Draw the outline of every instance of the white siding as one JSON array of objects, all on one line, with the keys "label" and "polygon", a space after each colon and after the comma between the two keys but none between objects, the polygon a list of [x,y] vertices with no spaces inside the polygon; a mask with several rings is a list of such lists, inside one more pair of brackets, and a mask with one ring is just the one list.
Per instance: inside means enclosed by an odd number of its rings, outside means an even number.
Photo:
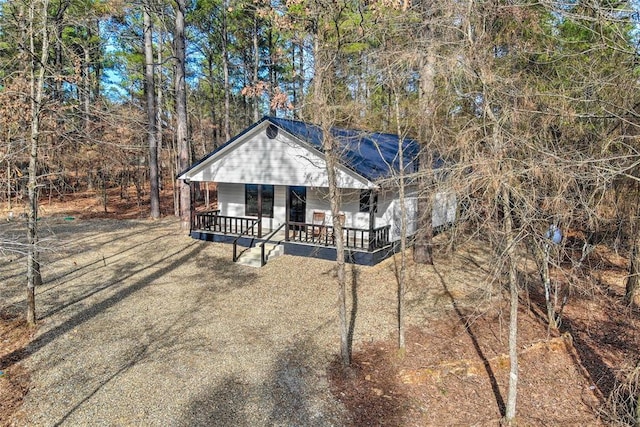
[{"label": "white siding", "polygon": [[[456,218],[457,200],[454,192],[437,192],[434,197],[432,215],[432,226],[435,228],[454,222]],[[390,241],[396,241],[400,239],[401,233],[401,220],[402,218],[399,199],[395,198],[389,202],[385,209],[382,222],[387,223],[391,225],[390,236]],[[411,235],[415,233],[418,225],[417,216],[417,198],[414,194],[405,198],[405,207],[407,211],[407,235]]]},{"label": "white siding", "polygon": [[[369,213],[359,213],[359,195],[360,190],[346,189],[342,189],[341,202],[341,210],[345,215],[345,226],[350,227],[367,229],[369,227],[368,223]],[[330,226],[332,222],[331,208],[328,193],[328,188],[307,188],[307,222],[311,222],[313,212],[324,212],[326,217],[325,222]]]},{"label": "white siding", "polygon": [[432,221],[433,227],[438,227],[449,223],[453,223],[456,219],[457,203],[456,193],[451,192],[439,192],[435,194],[434,205],[432,213]]},{"label": "white siding", "polygon": [[307,222],[311,223],[314,212],[325,212],[325,223],[329,225],[330,217],[330,206],[328,198],[328,192],[326,188],[321,188],[311,187],[307,189],[307,197],[306,214]]},{"label": "white siding", "polygon": [[[399,197],[387,200],[384,206],[386,208],[383,212],[381,222],[387,224],[391,225],[390,232],[390,240],[395,241],[399,240],[401,236],[402,222],[402,211]],[[406,235],[409,236],[416,232],[417,216],[417,199],[414,197],[405,197],[404,206],[406,213],[406,224],[407,230]]]},{"label": "white siding", "polygon": [[[282,224],[286,222],[286,191],[287,187],[283,186],[275,186],[274,191],[274,209],[273,228],[275,228]],[[263,221],[263,225],[265,225],[264,220]]]},{"label": "white siding", "polygon": [[[218,183],[217,187],[218,191],[218,206],[221,215],[227,216],[246,217],[245,206],[245,185],[232,183]],[[262,224],[263,228],[268,229],[274,229],[285,222],[285,209],[286,197],[285,193],[286,187],[280,186],[275,186],[274,191],[274,218],[263,217]]]},{"label": "white siding", "polygon": [[[184,176],[194,181],[204,181],[234,183],[261,183],[275,185],[291,185],[323,187],[327,187],[328,183],[325,162],[321,154],[298,140],[294,140],[287,134],[281,131],[275,139],[269,139],[263,130],[256,133],[251,133],[237,141],[196,167]],[[344,188],[367,188],[371,184],[353,172],[345,168],[341,168],[338,172],[338,186]]]},{"label": "white siding", "polygon": [[[400,239],[401,229],[401,211],[399,199],[389,192],[381,192],[378,197],[378,208],[375,217],[375,228],[390,225],[390,241],[396,241]],[[218,205],[222,215],[233,216],[246,216],[245,205],[244,184],[218,183]],[[346,215],[345,226],[355,228],[369,229],[369,212],[359,212],[359,206],[360,190],[342,190],[342,200],[341,211]],[[432,213],[432,223],[435,228],[455,221],[457,203],[455,193],[439,192],[434,196],[434,205]],[[311,223],[313,216],[313,212],[319,211],[325,213],[327,224],[331,224],[332,220],[327,188],[307,187],[307,198],[306,222]],[[286,186],[274,186],[274,218],[263,218],[263,228],[268,229],[273,229],[286,222]],[[414,194],[405,198],[405,207],[407,214],[407,236],[416,233],[417,221],[417,198]]]},{"label": "white siding", "polygon": [[236,216],[240,217],[245,216],[245,203],[244,184],[221,183],[217,183],[218,201],[218,206],[221,215],[230,216]]}]

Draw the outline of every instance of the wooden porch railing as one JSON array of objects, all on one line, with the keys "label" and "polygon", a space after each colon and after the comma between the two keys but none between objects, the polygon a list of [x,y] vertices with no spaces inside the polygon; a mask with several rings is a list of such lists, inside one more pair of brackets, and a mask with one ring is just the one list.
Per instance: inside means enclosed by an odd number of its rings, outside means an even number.
[{"label": "wooden porch railing", "polygon": [[219,210],[214,211],[198,212],[195,214],[193,230],[203,230],[217,232],[225,234],[247,234],[251,236],[257,236],[257,230],[254,226],[257,218],[252,218],[238,217],[219,215]]},{"label": "wooden porch railing", "polygon": [[[385,247],[389,244],[389,234],[390,226],[388,225],[372,230],[348,227],[342,227],[345,245],[348,248],[372,251]],[[334,227],[332,226],[303,223],[293,222],[289,222],[290,227],[288,239],[290,241],[317,244],[327,246],[335,246],[335,240]]]},{"label": "wooden porch railing", "polygon": [[[225,234],[243,235],[260,238],[257,233],[256,218],[235,217],[219,215],[219,211],[208,211],[195,213],[193,229],[215,232]],[[390,226],[386,225],[372,230],[348,227],[343,227],[343,235],[346,248],[373,251],[389,245],[389,238]],[[287,241],[328,246],[335,246],[334,226],[294,222],[288,222],[289,228],[285,235]]]},{"label": "wooden porch railing", "polygon": [[220,211],[218,210],[209,210],[211,211],[196,212],[194,215],[194,222],[192,225],[192,229],[203,230],[211,230],[214,225],[217,221],[216,219]]}]

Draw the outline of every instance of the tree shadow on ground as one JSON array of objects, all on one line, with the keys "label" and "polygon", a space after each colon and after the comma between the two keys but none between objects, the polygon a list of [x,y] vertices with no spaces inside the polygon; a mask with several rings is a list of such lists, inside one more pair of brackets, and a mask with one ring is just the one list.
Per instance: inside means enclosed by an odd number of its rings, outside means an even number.
[{"label": "tree shadow on ground", "polygon": [[[637,312],[625,305],[622,295],[607,284],[597,280],[594,285],[593,295],[578,294],[574,292],[567,295],[569,299],[565,309],[561,314],[559,332],[567,332],[571,335],[575,352],[570,352],[576,366],[593,385],[601,404],[605,403],[615,388],[619,370],[625,362],[635,363],[640,342],[640,334],[638,330],[640,319]],[[544,324],[548,324],[546,317],[546,302],[543,288],[539,281],[532,279],[527,282],[527,289],[530,305],[530,312],[534,313]],[[569,284],[562,284],[564,288]]]},{"label": "tree shadow on ground", "polygon": [[[200,294],[196,294],[193,304],[180,307],[179,313],[166,327],[158,329],[152,321],[141,329],[140,325],[132,325],[130,331],[131,337],[121,337],[122,339],[131,338],[134,344],[123,356],[123,361],[114,360],[112,373],[102,378],[97,385],[80,400],[73,405],[55,425],[63,425],[80,408],[85,405],[102,389],[112,381],[116,381],[129,370],[142,363],[151,362],[161,353],[181,351],[194,352],[211,351],[204,342],[185,341],[183,336],[193,325],[197,312],[210,309],[203,302]],[[197,257],[203,245],[199,245],[199,249],[195,248],[187,255]],[[236,271],[233,277],[238,280],[242,280],[243,275]],[[217,294],[231,290],[231,288],[225,290],[218,287]],[[216,265],[223,261],[215,258],[211,264]],[[144,279],[139,283],[151,283]],[[248,274],[246,280],[254,275]],[[184,257],[177,260],[183,261]]]},{"label": "tree shadow on ground", "polygon": [[395,353],[384,347],[364,345],[362,349],[354,353],[350,367],[344,369],[338,356],[328,367],[328,374],[331,391],[336,400],[340,401],[344,404],[350,419],[343,425],[350,426],[398,426],[403,425],[403,420],[406,414],[406,404],[409,398],[403,392],[397,381],[399,376],[398,360],[391,355]]},{"label": "tree shadow on ground", "polygon": [[[40,224],[39,235],[40,255],[45,275],[47,264],[55,261],[46,259],[45,255],[52,257],[61,252],[60,248],[68,247],[73,248],[78,252],[100,254],[103,247],[127,237],[131,233],[130,226],[126,228],[130,222],[126,221],[118,221],[117,230],[111,230],[106,234],[110,237],[106,241],[96,238],[97,234],[104,238],[105,234],[99,227],[97,230],[95,221],[81,221],[70,223],[55,223],[51,224],[46,221]],[[97,257],[95,262],[80,266],[51,277],[47,277],[46,283],[52,283],[64,279],[68,280],[68,274],[72,274],[102,263],[122,254],[116,254],[106,257]],[[4,276],[5,281],[18,277],[23,277],[26,273],[26,264],[19,262],[25,257],[27,253],[17,253],[10,256],[8,265],[12,265],[13,274]],[[163,223],[142,223],[138,221],[134,225],[144,224],[144,231],[138,234],[146,234],[167,226]],[[26,241],[26,227],[15,239],[20,245],[24,245]],[[145,240],[138,245],[132,245],[128,250],[133,250],[137,246],[147,244],[150,240]],[[154,240],[166,237],[171,234],[155,237]],[[57,285],[47,286],[47,290],[55,288]],[[71,256],[65,250],[64,258]],[[0,260],[0,269],[4,267]],[[14,268],[18,264],[22,268]],[[65,238],[68,234],[72,238]],[[47,235],[43,234],[46,229]]]},{"label": "tree shadow on ground", "polygon": [[473,345],[475,351],[480,359],[487,374],[496,403],[501,416],[505,416],[506,412],[506,407],[504,399],[501,393],[497,379],[488,359],[484,353],[476,336],[473,331],[472,325],[468,321],[468,317],[458,303],[448,286],[443,276],[436,267],[434,264],[432,268],[438,277],[445,293],[446,293],[450,300],[457,317],[460,323],[464,328]]},{"label": "tree shadow on ground", "polygon": [[[109,264],[118,258],[125,257],[129,254],[136,254],[135,250],[137,250],[146,245],[152,243],[165,239],[171,235],[163,235],[152,239],[129,247],[115,254],[105,257],[100,258],[95,261],[80,266],[61,273],[55,277],[46,277],[47,282],[59,282],[54,285],[47,286],[45,290],[38,292],[39,296],[45,295],[55,290],[59,289],[68,283],[86,276],[96,275],[100,269],[107,268]],[[126,279],[132,275],[144,270],[147,266],[140,268],[138,263],[133,262],[129,262],[114,275],[113,280],[92,288],[88,291],[61,304],[57,304],[55,308],[53,308],[39,316],[39,320],[47,318],[67,308],[107,289],[108,289]]]},{"label": "tree shadow on ground", "polygon": [[[19,361],[27,354],[33,354],[62,335],[93,318],[121,301],[151,284],[156,280],[162,277],[197,255],[203,249],[203,245],[198,245],[194,242],[190,244],[191,249],[181,247],[172,252],[150,265],[145,265],[136,269],[132,269],[125,267],[125,271],[114,272],[114,276],[119,278],[111,283],[111,285],[122,283],[125,279],[150,268],[161,266],[158,270],[146,276],[135,283],[119,290],[111,296],[80,311],[61,324],[36,337],[29,345],[26,353],[21,353],[19,358],[15,356],[23,350],[17,350],[4,356],[0,361],[0,367],[7,367]],[[175,258],[178,254],[182,254],[179,258]]]},{"label": "tree shadow on ground", "polygon": [[249,426],[258,425],[281,426],[311,426],[344,425],[343,414],[327,391],[320,376],[324,375],[319,349],[310,338],[303,338],[276,355],[273,364],[264,381],[255,382],[240,373],[229,373],[217,384],[204,388],[183,412],[178,424],[186,426]]}]

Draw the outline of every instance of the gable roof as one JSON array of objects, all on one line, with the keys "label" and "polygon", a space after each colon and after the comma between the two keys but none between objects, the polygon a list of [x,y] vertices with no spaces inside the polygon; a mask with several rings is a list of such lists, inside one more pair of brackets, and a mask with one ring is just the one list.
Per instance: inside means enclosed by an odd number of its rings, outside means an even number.
[{"label": "gable roof", "polygon": [[[392,134],[334,128],[330,128],[331,135],[339,145],[341,153],[340,163],[367,180],[373,182],[390,176],[395,172],[399,172],[399,149],[400,137]],[[318,151],[324,154],[323,143],[324,138],[322,129],[317,125],[301,121],[265,116],[259,121],[255,123],[183,171],[179,173],[178,177],[182,176],[203,163],[211,157],[222,151],[266,121],[309,145]],[[418,166],[417,159],[420,147],[417,141],[412,139],[402,139],[403,163],[405,170],[416,171]]]}]

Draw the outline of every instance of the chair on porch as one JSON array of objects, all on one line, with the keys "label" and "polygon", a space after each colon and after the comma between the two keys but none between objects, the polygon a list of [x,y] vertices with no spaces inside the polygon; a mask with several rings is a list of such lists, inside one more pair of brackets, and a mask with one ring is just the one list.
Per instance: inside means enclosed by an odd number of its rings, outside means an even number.
[{"label": "chair on porch", "polygon": [[319,238],[323,237],[326,232],[325,221],[326,214],[323,212],[314,211],[312,221],[312,234],[313,238]]}]

